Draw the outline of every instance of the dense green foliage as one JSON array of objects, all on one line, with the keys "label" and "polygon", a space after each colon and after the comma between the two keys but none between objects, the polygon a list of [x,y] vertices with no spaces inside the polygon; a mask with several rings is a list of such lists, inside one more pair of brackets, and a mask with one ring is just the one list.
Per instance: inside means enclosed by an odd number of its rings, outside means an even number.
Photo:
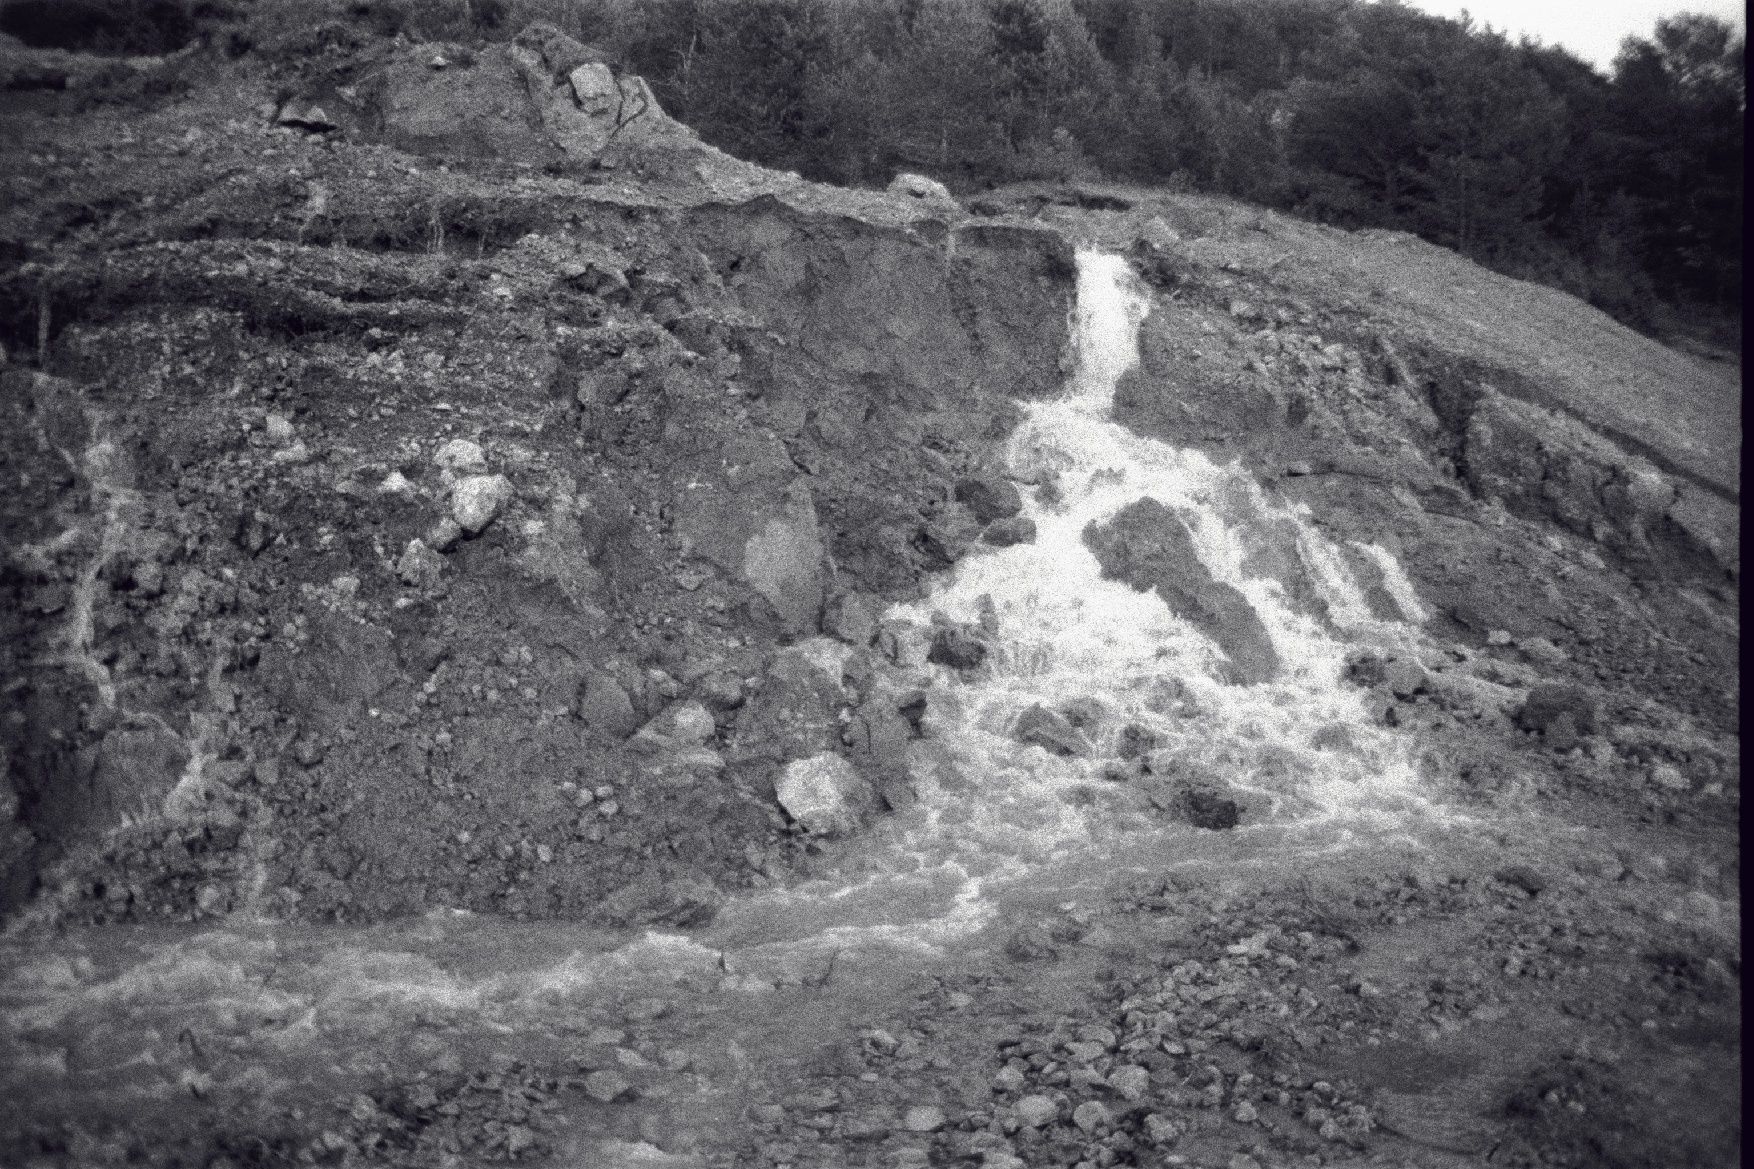
[{"label": "dense green foliage", "polygon": [[[834,182],[882,184],[900,169],[929,173],[962,191],[1020,179],[1119,179],[1229,194],[1328,222],[1406,229],[1509,273],[1558,285],[1645,329],[1736,318],[1741,296],[1743,41],[1721,22],[1692,15],[1664,19],[1649,38],[1628,38],[1608,77],[1569,54],[1407,8],[1389,0],[833,0],[307,0],[386,30],[433,37],[505,36],[532,18],[549,18],[648,78],[668,111],[736,155]],[[0,17],[115,10],[161,41],[179,21],[180,0],[11,0]],[[63,41],[65,20],[45,22]]]}]

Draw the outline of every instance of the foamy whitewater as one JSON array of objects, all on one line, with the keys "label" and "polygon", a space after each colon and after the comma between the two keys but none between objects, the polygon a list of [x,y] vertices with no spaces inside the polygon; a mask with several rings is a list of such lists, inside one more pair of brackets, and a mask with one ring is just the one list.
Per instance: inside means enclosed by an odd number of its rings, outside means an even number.
[{"label": "foamy whitewater", "polygon": [[[892,608],[889,618],[927,625],[936,617],[981,625],[991,650],[975,681],[940,666],[928,694],[919,807],[876,831],[870,853],[852,850],[845,882],[831,888],[817,882],[728,910],[728,918],[753,922],[762,902],[788,905],[787,937],[932,945],[980,928],[994,913],[996,891],[1094,857],[1111,871],[1200,860],[1202,831],[1166,821],[1136,790],[1112,778],[1123,727],[1143,727],[1156,737],[1155,757],[1182,773],[1215,777],[1247,806],[1241,825],[1229,833],[1232,852],[1251,850],[1235,837],[1257,835],[1255,851],[1282,855],[1327,851],[1448,814],[1423,799],[1408,741],[1369,718],[1358,689],[1341,683],[1348,652],[1360,644],[1411,649],[1424,613],[1400,566],[1384,548],[1354,544],[1352,558],[1310,527],[1304,509],[1270,501],[1248,472],[1135,434],[1111,420],[1116,382],[1138,362],[1138,330],[1151,307],[1123,258],[1086,252],[1078,256],[1075,372],[1064,398],[1030,405],[1007,450],[1007,469],[1024,487],[1025,513],[1038,527],[1035,543],[970,554],[925,600]],[[1274,682],[1243,687],[1219,681],[1223,652],[1155,595],[1103,577],[1083,531],[1144,497],[1159,501],[1187,521],[1200,559],[1218,580],[1239,589],[1263,621],[1283,664]],[[1091,755],[1067,758],[1016,740],[1012,732],[1020,714],[1036,704],[1090,715]],[[1328,608],[1327,627],[1289,606],[1284,582],[1245,571],[1251,553],[1268,546],[1279,563],[1294,562]],[[1370,562],[1407,621],[1375,620],[1347,560]],[[1052,480],[1051,504],[1029,486]]]}]

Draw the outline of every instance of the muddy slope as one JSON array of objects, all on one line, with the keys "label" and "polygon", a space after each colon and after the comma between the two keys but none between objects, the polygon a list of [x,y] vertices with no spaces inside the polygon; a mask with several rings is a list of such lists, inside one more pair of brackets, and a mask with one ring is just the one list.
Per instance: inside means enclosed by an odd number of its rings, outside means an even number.
[{"label": "muddy slope", "polygon": [[[751,878],[750,853],[777,841],[768,752],[722,752],[776,645],[812,633],[845,596],[907,596],[978,536],[952,487],[1006,430],[1012,394],[1042,394],[1058,383],[1070,296],[1070,245],[1029,226],[945,223],[901,202],[818,195],[780,176],[731,196],[698,177],[636,193],[472,157],[467,129],[419,138],[412,156],[354,135],[216,116],[247,96],[225,87],[158,113],[19,121],[6,230],[34,258],[5,277],[14,343],[43,329],[42,367],[7,369],[9,774],[8,907],[17,909],[58,857],[61,893],[98,920],[251,910],[356,918],[449,905],[524,914],[642,918],[708,913],[715,887]],[[686,762],[631,752],[629,734],[673,703],[706,703],[716,723]],[[719,177],[756,171],[702,147],[672,123],[664,144]],[[398,61],[378,68],[394,112]],[[450,103],[481,98],[451,76]]]}]

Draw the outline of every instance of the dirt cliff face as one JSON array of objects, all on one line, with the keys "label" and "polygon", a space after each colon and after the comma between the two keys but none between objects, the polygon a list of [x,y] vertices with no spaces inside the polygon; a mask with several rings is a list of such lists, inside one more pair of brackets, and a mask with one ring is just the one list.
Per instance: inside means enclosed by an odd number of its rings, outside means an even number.
[{"label": "dirt cliff face", "polygon": [[[539,27],[500,47],[393,44],[326,25],[257,55],[104,65],[75,54],[0,53],[21,103],[0,114],[0,767],[0,1091],[30,1107],[0,1134],[0,1159],[24,1163],[886,1165],[1626,1164],[1735,1163],[1739,484],[1726,467],[1724,374],[1607,325],[1587,308],[1400,240],[1335,232],[1195,197],[1116,189],[997,191],[970,204],[814,186],[711,151],[590,50]],[[1086,289],[1093,250],[1113,282]]]},{"label": "dirt cliff face", "polygon": [[[10,234],[38,257],[7,278],[14,346],[44,328],[44,371],[7,371],[11,632],[9,907],[17,909],[59,858],[75,913],[107,919],[257,907],[319,917],[413,912],[440,903],[523,914],[663,918],[755,873],[746,855],[777,842],[770,774],[705,755],[678,769],[625,750],[627,732],[675,701],[703,698],[727,726],[776,645],[813,634],[842,596],[904,597],[973,542],[951,487],[1006,432],[1013,399],[1058,385],[1071,295],[1071,247],[1060,235],[1021,225],[945,223],[897,200],[863,215],[858,201],[769,176],[771,191],[734,198],[694,174],[662,199],[479,159],[474,127],[427,118],[422,136],[399,135],[406,75],[480,115],[479,87],[522,101],[523,83],[431,68],[410,53],[344,67],[379,104],[356,135],[162,114],[27,124],[28,149],[55,151],[59,174],[14,172]],[[738,177],[755,171],[700,146],[670,122],[666,148]],[[501,475],[483,524],[456,525],[460,496]],[[632,724],[605,726],[579,698],[594,678]],[[81,229],[69,221],[95,199],[114,211]]]}]

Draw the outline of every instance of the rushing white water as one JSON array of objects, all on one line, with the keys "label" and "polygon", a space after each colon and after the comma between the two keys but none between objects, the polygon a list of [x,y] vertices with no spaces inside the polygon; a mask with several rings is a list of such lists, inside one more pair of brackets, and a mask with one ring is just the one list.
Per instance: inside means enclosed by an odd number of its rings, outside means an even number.
[{"label": "rushing white water", "polygon": [[[786,938],[889,940],[927,946],[981,927],[995,911],[994,891],[1096,858],[1108,870],[1213,861],[1210,835],[1167,819],[1120,761],[1123,735],[1154,739],[1152,770],[1206,778],[1247,808],[1223,857],[1328,851],[1447,814],[1423,800],[1407,741],[1369,718],[1358,690],[1342,684],[1347,652],[1362,643],[1410,648],[1424,611],[1391,554],[1371,545],[1336,546],[1311,527],[1301,509],[1271,500],[1246,471],[1135,434],[1110,419],[1116,382],[1138,362],[1137,333],[1151,306],[1121,257],[1081,253],[1075,333],[1078,363],[1065,397],[1029,405],[1007,453],[1007,471],[1025,488],[1025,513],[1037,526],[1035,542],[970,555],[924,600],[892,609],[890,619],[926,627],[936,619],[981,625],[992,651],[972,678],[933,666],[925,726],[930,747],[917,761],[921,806],[886,829],[887,836],[841,884],[817,883],[729,913],[734,922],[768,900],[788,906]],[[1223,652],[1156,595],[1104,577],[1083,532],[1145,497],[1171,508],[1189,526],[1199,558],[1215,579],[1239,590],[1263,622],[1283,665],[1273,681],[1245,687],[1221,682]],[[1077,715],[1094,749],[1070,758],[1017,740],[1013,731],[1021,714],[1036,704]],[[1384,620],[1367,596],[1372,586],[1399,614]]]}]

